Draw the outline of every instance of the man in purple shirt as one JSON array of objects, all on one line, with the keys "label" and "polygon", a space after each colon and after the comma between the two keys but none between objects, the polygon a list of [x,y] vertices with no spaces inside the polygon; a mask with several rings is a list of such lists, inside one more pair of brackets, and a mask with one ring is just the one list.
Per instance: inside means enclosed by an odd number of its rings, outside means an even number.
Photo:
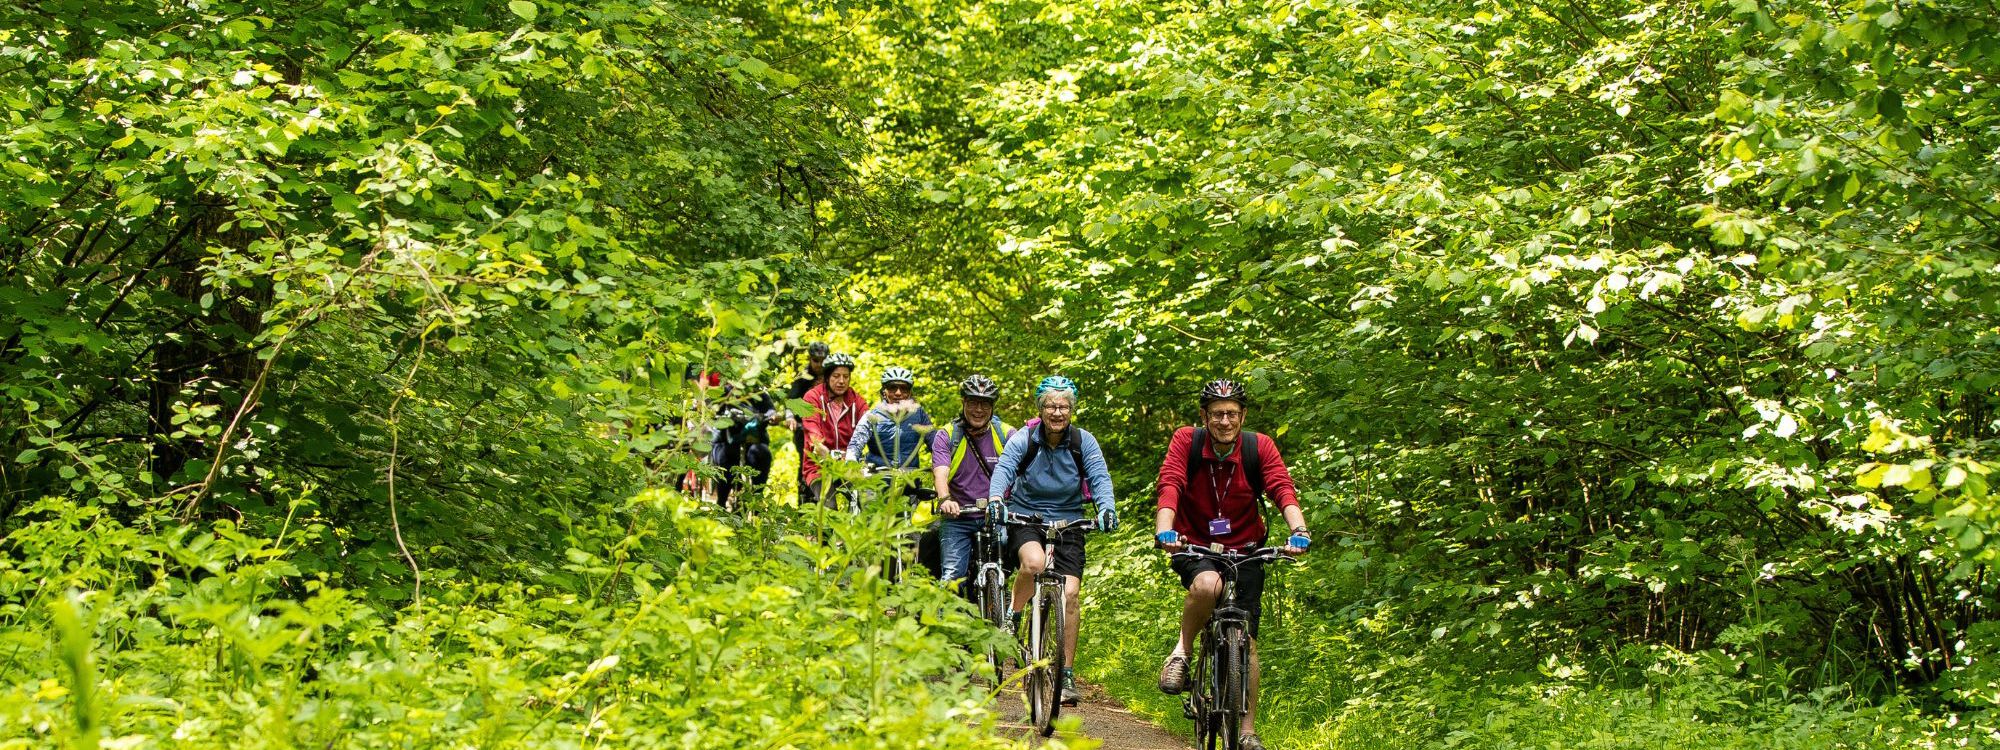
[{"label": "man in purple shirt", "polygon": [[1004,423],[994,419],[994,405],[998,396],[998,387],[991,379],[981,375],[972,375],[960,383],[961,414],[942,429],[932,432],[932,463],[935,489],[940,499],[938,510],[946,519],[940,526],[941,579],[947,581],[964,578],[968,573],[978,530],[984,522],[984,511],[978,504],[988,494],[992,470],[1011,431]]}]

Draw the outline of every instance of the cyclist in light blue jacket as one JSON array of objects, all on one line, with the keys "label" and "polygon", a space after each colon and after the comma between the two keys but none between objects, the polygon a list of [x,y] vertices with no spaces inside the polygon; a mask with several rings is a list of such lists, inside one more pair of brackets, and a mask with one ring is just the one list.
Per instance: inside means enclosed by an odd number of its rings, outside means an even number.
[{"label": "cyclist in light blue jacket", "polygon": [[913,374],[904,367],[888,367],[881,377],[881,402],[861,418],[847,446],[846,458],[851,461],[865,460],[873,469],[888,469],[900,472],[930,469],[929,434],[934,427],[931,417],[913,395]]},{"label": "cyclist in light blue jacket", "polygon": [[[989,504],[999,504],[1005,495],[1007,512],[1023,515],[1038,515],[1048,521],[1079,519],[1094,508],[1098,530],[1113,531],[1118,523],[1111,479],[1098,441],[1093,435],[1071,423],[1077,403],[1077,384],[1064,376],[1050,376],[1042,380],[1036,389],[1037,422],[1018,431],[1008,440],[990,482]],[[1053,555],[1047,553],[1041,528],[1010,523],[1007,546],[1019,562],[1011,605],[1017,616],[1033,591],[1034,578],[1051,565],[1065,579],[1067,622],[1080,623],[1080,581],[1084,566],[1084,544],[1080,534],[1066,534],[1053,541]],[[1061,698],[1067,706],[1078,701],[1072,669],[1065,668]],[[1074,664],[1077,626],[1063,632],[1065,664]]]}]

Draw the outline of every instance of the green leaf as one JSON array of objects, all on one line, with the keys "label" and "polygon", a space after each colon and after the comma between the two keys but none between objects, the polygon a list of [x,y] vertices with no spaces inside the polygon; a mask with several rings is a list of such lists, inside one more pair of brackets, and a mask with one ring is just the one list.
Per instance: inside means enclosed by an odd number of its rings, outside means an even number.
[{"label": "green leaf", "polygon": [[510,0],[507,7],[516,15],[525,20],[531,22],[537,18],[539,10],[537,6],[529,0]]}]

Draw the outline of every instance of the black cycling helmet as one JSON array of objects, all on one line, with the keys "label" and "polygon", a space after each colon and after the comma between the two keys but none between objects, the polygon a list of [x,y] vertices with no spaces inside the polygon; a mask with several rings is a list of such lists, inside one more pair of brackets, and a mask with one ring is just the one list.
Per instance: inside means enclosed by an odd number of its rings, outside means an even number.
[{"label": "black cycling helmet", "polygon": [[962,397],[978,399],[989,401],[997,401],[999,394],[999,387],[994,381],[983,375],[976,374],[966,378],[961,384],[959,392]]},{"label": "black cycling helmet", "polygon": [[1248,397],[1244,386],[1238,382],[1226,379],[1218,379],[1209,382],[1204,386],[1200,394],[1199,401],[1200,407],[1205,409],[1216,401],[1234,401],[1247,409],[1248,403]]},{"label": "black cycling helmet", "polygon": [[823,342],[812,342],[808,347],[808,355],[811,357],[816,357],[825,358],[829,353],[829,347]]}]

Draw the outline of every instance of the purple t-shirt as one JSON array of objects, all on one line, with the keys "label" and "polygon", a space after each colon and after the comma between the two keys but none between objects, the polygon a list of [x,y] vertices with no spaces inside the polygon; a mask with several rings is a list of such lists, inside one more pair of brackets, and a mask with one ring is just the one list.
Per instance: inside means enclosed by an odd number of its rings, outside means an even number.
[{"label": "purple t-shirt", "polygon": [[[970,432],[964,436],[967,451],[956,473],[948,478],[948,487],[951,497],[965,508],[960,518],[983,518],[983,511],[972,510],[972,504],[985,496],[989,488],[991,469],[998,462],[999,450],[992,440],[993,422],[987,428]],[[965,429],[955,420],[945,429],[936,429],[932,436],[932,466],[950,467],[953,450],[953,430]],[[1002,444],[1011,434],[1011,430],[1000,431]]]}]

